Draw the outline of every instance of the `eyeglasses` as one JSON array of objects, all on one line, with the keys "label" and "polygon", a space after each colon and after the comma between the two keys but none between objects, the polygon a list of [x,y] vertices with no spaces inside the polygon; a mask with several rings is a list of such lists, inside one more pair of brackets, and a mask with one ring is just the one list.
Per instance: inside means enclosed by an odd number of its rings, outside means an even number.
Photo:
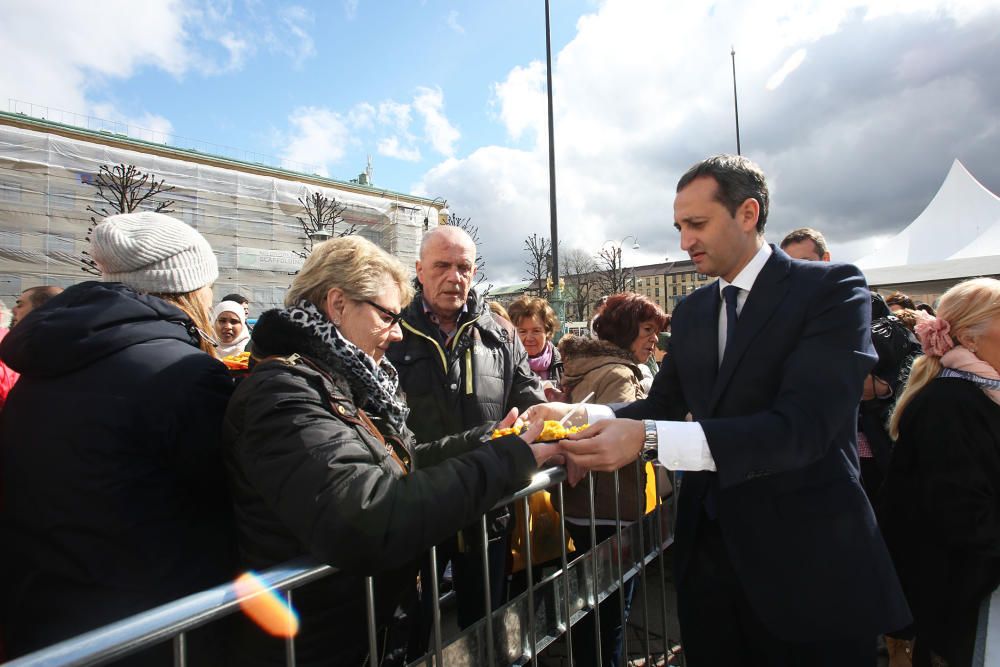
[{"label": "eyeglasses", "polygon": [[389,325],[394,326],[398,324],[403,318],[403,314],[401,313],[394,312],[370,300],[363,300],[363,302],[371,306],[383,314],[391,318]]}]

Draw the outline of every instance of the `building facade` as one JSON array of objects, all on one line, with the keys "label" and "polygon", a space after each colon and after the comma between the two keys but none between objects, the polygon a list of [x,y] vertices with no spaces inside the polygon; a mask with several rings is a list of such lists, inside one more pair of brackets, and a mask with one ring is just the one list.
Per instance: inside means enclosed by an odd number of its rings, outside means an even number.
[{"label": "building facade", "polygon": [[214,290],[217,296],[236,291],[251,299],[253,315],[281,304],[292,276],[300,267],[310,243],[298,218],[309,219],[303,202],[317,192],[345,206],[334,234],[355,224],[357,232],[396,256],[412,271],[423,232],[430,223],[439,224],[445,204],[439,199],[431,200],[352,183],[210,155],[105,132],[95,131],[0,111],[0,297],[9,305],[26,288],[38,285],[68,286],[95,277],[85,271],[81,260],[89,246],[86,236],[93,214],[88,207],[100,210],[102,204],[96,184],[101,166],[130,165],[161,180],[171,189],[151,201],[173,200],[168,211],[206,236],[218,259],[220,274]]}]

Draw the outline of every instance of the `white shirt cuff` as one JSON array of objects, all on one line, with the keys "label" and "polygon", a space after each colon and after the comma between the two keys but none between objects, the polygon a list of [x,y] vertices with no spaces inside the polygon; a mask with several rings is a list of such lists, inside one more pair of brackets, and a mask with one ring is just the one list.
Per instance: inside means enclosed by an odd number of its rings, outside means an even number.
[{"label": "white shirt cuff", "polygon": [[611,419],[615,418],[615,414],[612,408],[606,405],[588,403],[584,405],[587,418],[587,423],[592,424],[602,420]]},{"label": "white shirt cuff", "polygon": [[664,421],[656,421],[658,441],[658,461],[665,467],[672,470],[689,471],[715,471],[716,467],[703,430],[698,422]]}]

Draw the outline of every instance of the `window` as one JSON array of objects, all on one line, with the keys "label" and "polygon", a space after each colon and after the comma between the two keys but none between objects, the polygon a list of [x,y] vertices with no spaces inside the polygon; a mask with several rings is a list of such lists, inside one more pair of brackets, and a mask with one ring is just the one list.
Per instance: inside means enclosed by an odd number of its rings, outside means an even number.
[{"label": "window", "polygon": [[655,295],[657,298],[657,300],[660,296],[660,288],[658,287],[656,288],[655,289]]}]

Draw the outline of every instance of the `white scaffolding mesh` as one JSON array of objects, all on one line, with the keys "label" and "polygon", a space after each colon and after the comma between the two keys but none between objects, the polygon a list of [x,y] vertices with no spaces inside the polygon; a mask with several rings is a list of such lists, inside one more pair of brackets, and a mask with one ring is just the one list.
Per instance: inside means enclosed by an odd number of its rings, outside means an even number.
[{"label": "white scaffolding mesh", "polygon": [[307,243],[297,217],[307,217],[299,200],[317,191],[346,205],[343,228],[355,224],[359,233],[398,257],[412,272],[425,217],[437,220],[437,211],[410,198],[374,190],[369,194],[252,173],[129,149],[0,124],[0,297],[9,304],[27,287],[46,284],[66,286],[91,278],[81,267],[81,252],[87,249],[86,234],[91,219],[86,206],[101,207],[94,181],[101,165],[131,164],[175,188],[163,197],[175,201],[171,214],[198,229],[211,244],[219,261],[220,277],[215,286],[216,296],[238,291],[252,300],[252,315],[280,304],[300,260],[293,254]]}]

